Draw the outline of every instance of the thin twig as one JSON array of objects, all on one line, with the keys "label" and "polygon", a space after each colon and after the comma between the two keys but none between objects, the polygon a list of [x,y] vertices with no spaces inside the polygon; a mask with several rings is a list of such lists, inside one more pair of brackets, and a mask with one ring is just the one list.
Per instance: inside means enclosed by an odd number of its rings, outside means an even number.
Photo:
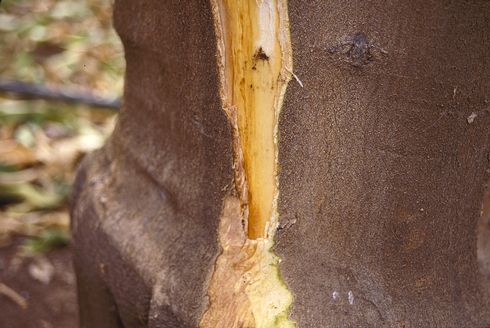
[{"label": "thin twig", "polygon": [[284,68],[287,70],[291,75],[292,73],[292,75],[301,87],[303,88],[304,86],[302,82],[299,78],[292,70],[287,67]]}]

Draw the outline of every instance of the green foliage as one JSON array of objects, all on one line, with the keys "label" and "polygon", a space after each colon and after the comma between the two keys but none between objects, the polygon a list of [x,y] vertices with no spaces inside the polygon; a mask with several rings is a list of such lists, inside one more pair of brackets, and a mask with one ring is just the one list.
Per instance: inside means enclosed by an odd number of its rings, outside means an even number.
[{"label": "green foliage", "polygon": [[23,252],[28,255],[34,255],[51,251],[68,245],[70,238],[69,234],[66,231],[58,229],[46,229],[38,236],[27,239],[22,246]]}]

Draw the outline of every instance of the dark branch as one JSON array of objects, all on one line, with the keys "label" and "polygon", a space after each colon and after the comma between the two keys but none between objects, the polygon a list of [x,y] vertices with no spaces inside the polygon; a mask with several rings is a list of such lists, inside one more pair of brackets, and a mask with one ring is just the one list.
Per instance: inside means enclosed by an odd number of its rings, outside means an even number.
[{"label": "dark branch", "polygon": [[93,107],[112,109],[116,110],[120,108],[121,102],[119,98],[110,99],[98,96],[88,92],[78,90],[61,88],[53,88],[42,85],[17,81],[0,79],[0,94],[22,99],[39,99],[63,102],[73,104],[81,104]]}]

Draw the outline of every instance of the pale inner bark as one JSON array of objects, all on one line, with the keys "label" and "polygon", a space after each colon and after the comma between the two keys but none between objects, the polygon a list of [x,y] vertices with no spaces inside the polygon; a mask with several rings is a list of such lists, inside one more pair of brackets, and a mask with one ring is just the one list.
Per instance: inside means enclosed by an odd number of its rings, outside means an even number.
[{"label": "pale inner bark", "polygon": [[248,209],[245,213],[248,226],[248,238],[253,239],[267,237],[267,230],[273,222],[276,210],[275,200],[277,196],[277,122],[286,86],[290,78],[291,56],[289,34],[285,1],[269,0],[258,1],[254,0],[217,0],[221,31],[223,70],[222,75],[223,99],[226,111],[235,118],[235,127],[238,131],[238,140],[236,152],[241,153],[237,166],[244,176],[237,180],[246,182],[246,191],[241,196],[242,204]]},{"label": "pale inner bark", "polygon": [[222,252],[217,259],[208,291],[210,304],[201,321],[201,327],[294,327],[295,323],[288,319],[288,311],[292,301],[292,296],[280,277],[278,266],[279,260],[271,251],[275,229],[277,224],[278,171],[277,130],[278,118],[286,87],[290,79],[292,63],[286,0],[211,0],[218,43],[218,59],[223,107],[228,116],[234,130],[234,154],[235,184],[238,197],[230,196],[225,201],[220,223],[219,235]]}]

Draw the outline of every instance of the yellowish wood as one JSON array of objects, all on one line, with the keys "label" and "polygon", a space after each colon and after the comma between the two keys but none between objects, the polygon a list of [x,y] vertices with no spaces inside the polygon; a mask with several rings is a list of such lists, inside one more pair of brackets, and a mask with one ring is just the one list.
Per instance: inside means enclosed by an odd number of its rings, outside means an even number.
[{"label": "yellowish wood", "polygon": [[229,197],[225,200],[223,212],[220,219],[219,239],[222,252],[217,258],[208,290],[209,304],[200,323],[201,328],[236,328],[243,327],[252,328],[295,327],[295,323],[287,318],[293,297],[279,275],[279,258],[271,252],[277,221],[278,174],[277,124],[285,90],[291,74],[291,55],[286,0],[212,0],[218,44],[218,60],[223,106],[233,128],[235,184],[238,197]]},{"label": "yellowish wood", "polygon": [[218,2],[223,34],[225,63],[224,68],[225,94],[228,107],[236,112],[241,151],[243,155],[243,166],[247,188],[247,194],[244,200],[248,210],[248,238],[253,239],[265,237],[275,211],[275,199],[277,195],[277,124],[283,96],[290,75],[286,68],[291,66],[289,35],[285,10],[285,1],[272,0],[268,1],[244,0],[222,0]]}]

